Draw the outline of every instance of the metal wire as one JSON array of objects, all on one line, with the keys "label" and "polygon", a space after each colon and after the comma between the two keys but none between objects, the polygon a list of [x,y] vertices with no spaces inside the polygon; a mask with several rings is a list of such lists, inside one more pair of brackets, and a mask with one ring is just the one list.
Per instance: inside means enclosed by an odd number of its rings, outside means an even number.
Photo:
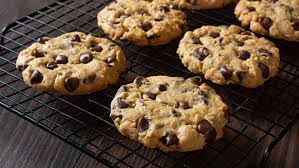
[{"label": "metal wire", "polygon": [[[38,38],[44,36],[54,37],[69,31],[79,31],[96,34],[102,37],[106,37],[96,24],[96,15],[98,11],[111,1],[108,0],[61,0],[14,22],[3,29],[0,39],[0,105],[5,108],[40,127],[110,167],[195,167],[199,164],[203,167],[247,167],[251,160],[251,155],[255,155],[258,149],[262,156],[260,165],[266,167],[272,150],[298,119],[299,77],[299,58],[294,57],[292,53],[298,51],[295,44],[285,42],[275,41],[282,51],[280,71],[277,76],[258,89],[250,90],[234,86],[218,86],[207,81],[222,97],[230,105],[229,114],[232,121],[224,128],[225,136],[219,141],[209,145],[201,151],[184,153],[166,153],[153,149],[148,149],[137,143],[132,141],[118,133],[109,116],[109,105],[119,85],[130,82],[138,75],[147,76],[160,74],[186,77],[194,75],[182,66],[175,52],[178,44],[179,39],[166,46],[142,48],[127,44],[120,44],[125,50],[128,61],[127,69],[121,77],[120,84],[109,88],[103,91],[89,95],[72,97],[53,94],[35,90],[30,88],[23,83],[20,73],[15,68],[15,62],[19,51],[27,47]],[[189,21],[186,29],[191,30],[202,25],[211,24],[217,25],[226,24],[239,24],[232,14],[233,6],[221,10],[201,11],[186,11]],[[269,142],[264,144],[263,140]],[[230,152],[234,153],[233,157]]]}]

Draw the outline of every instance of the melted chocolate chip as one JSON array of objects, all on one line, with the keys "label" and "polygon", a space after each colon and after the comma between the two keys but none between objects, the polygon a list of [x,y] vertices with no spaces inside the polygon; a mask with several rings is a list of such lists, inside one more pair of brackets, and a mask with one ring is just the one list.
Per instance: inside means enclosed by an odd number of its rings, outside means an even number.
[{"label": "melted chocolate chip", "polygon": [[193,76],[195,77],[191,77],[186,80],[193,82],[191,83],[193,83],[200,86],[203,82],[203,78],[200,76]]},{"label": "melted chocolate chip", "polygon": [[181,114],[175,110],[173,108],[170,112],[173,117],[179,117]]},{"label": "melted chocolate chip", "polygon": [[37,39],[38,43],[45,44],[45,42],[46,42],[52,38],[46,37],[40,37],[39,39],[38,37],[38,41]]},{"label": "melted chocolate chip", "polygon": [[164,12],[166,13],[170,11],[170,9],[168,7],[164,6],[159,6],[157,9],[157,11]]},{"label": "melted chocolate chip", "polygon": [[135,83],[137,87],[141,87],[142,83],[142,82],[144,79],[145,78],[141,76],[137,76],[135,80],[134,79],[134,83]]},{"label": "melted chocolate chip", "polygon": [[46,68],[53,70],[54,69],[58,67],[57,63],[55,61],[51,61],[46,64]]},{"label": "melted chocolate chip", "polygon": [[259,19],[259,23],[267,30],[270,30],[268,29],[272,26],[273,22],[271,18],[267,17],[260,17]]},{"label": "melted chocolate chip", "polygon": [[114,120],[118,118],[122,119],[122,115],[116,115],[112,114],[110,115],[112,119],[113,120]]},{"label": "melted chocolate chip", "polygon": [[88,52],[87,53],[83,53],[79,56],[81,57],[79,58],[81,63],[86,64],[93,60],[93,56],[92,53]]},{"label": "melted chocolate chip", "polygon": [[45,55],[45,53],[36,49],[32,51],[32,55],[36,57],[37,58],[46,56]]},{"label": "melted chocolate chip", "polygon": [[203,120],[199,123],[198,128],[198,132],[204,135],[205,137],[205,141],[208,143],[214,141],[216,138],[217,133],[216,132],[215,128],[208,122],[210,121],[204,120]]},{"label": "melted chocolate chip", "polygon": [[87,78],[83,80],[84,85],[85,84],[89,84],[95,81],[96,77],[97,76],[93,74],[93,75],[88,76]]},{"label": "melted chocolate chip", "polygon": [[250,6],[246,8],[250,11],[254,11],[257,10],[253,7]]},{"label": "melted chocolate chip", "polygon": [[202,46],[202,43],[200,39],[195,37],[194,36],[191,40],[191,43],[194,44],[201,44]]},{"label": "melted chocolate chip", "polygon": [[145,131],[149,129],[149,121],[146,119],[142,117],[143,118],[140,118],[137,122],[137,129],[138,133],[144,132]]},{"label": "melted chocolate chip", "polygon": [[238,50],[237,57],[243,60],[248,60],[246,59],[250,58],[250,53],[248,51],[244,50],[240,50],[239,52]]},{"label": "melted chocolate chip", "polygon": [[130,106],[129,104],[124,101],[120,98],[118,98],[117,101],[117,107],[121,108],[122,110],[122,108],[126,108]]},{"label": "melted chocolate chip", "polygon": [[140,28],[146,32],[150,30],[151,28],[152,30],[152,24],[147,22],[148,23],[144,23],[140,25]]},{"label": "melted chocolate chip", "polygon": [[257,54],[263,56],[272,56],[273,54],[268,50],[260,47],[256,49]]},{"label": "melted chocolate chip", "polygon": [[220,36],[220,33],[216,32],[209,32],[208,35],[214,38],[216,38]]},{"label": "melted chocolate chip", "polygon": [[145,99],[149,98],[150,99],[155,100],[157,95],[158,94],[155,94],[150,92],[146,92],[142,94],[142,98]]},{"label": "melted chocolate chip", "polygon": [[179,141],[179,140],[175,133],[169,132],[164,136],[162,138],[161,136],[160,140],[163,144],[167,146],[174,145],[178,145]]},{"label": "melted chocolate chip", "polygon": [[177,108],[186,109],[190,108],[190,107],[188,103],[189,102],[185,102],[181,101],[177,103],[176,106]]},{"label": "melted chocolate chip", "polygon": [[159,16],[155,18],[154,17],[154,21],[160,22],[160,21],[164,20],[164,16]]},{"label": "melted chocolate chip", "polygon": [[29,65],[24,64],[26,65],[17,65],[17,67],[16,67],[18,71],[22,71],[21,72],[25,70],[28,66]]},{"label": "melted chocolate chip", "polygon": [[180,7],[176,6],[178,5],[172,4],[168,7],[171,9],[178,9]]},{"label": "melted chocolate chip", "polygon": [[68,38],[73,42],[81,42],[80,36],[76,34],[74,35],[72,35]]},{"label": "melted chocolate chip", "polygon": [[110,64],[116,61],[116,58],[114,56],[110,56],[104,61],[108,64]]},{"label": "melted chocolate chip", "polygon": [[197,58],[201,61],[203,61],[209,54],[209,50],[208,49],[204,47],[205,48],[195,48],[197,49],[193,50],[192,55]]},{"label": "melted chocolate chip", "polygon": [[163,92],[163,91],[167,91],[167,87],[165,85],[161,84],[159,84],[158,87],[159,90]]},{"label": "melted chocolate chip", "polygon": [[265,78],[265,79],[269,77],[270,72],[269,67],[262,63],[259,63],[258,66],[260,69],[262,73],[263,78]]},{"label": "melted chocolate chip", "polygon": [[124,85],[120,87],[117,92],[115,96],[120,95],[122,93],[127,91],[129,89]]},{"label": "melted chocolate chip", "polygon": [[96,52],[100,52],[104,49],[100,46],[98,45],[96,45],[92,47],[91,46],[90,50]]},{"label": "melted chocolate chip", "polygon": [[221,66],[219,70],[221,74],[222,74],[225,79],[230,79],[232,76],[232,72],[228,70],[228,68],[224,65],[222,66]]},{"label": "melted chocolate chip", "polygon": [[299,31],[299,19],[292,19],[292,25],[295,31]]},{"label": "melted chocolate chip", "polygon": [[68,63],[68,57],[67,57],[63,55],[58,55],[55,59],[56,63],[59,64],[64,64]]},{"label": "melted chocolate chip", "polygon": [[233,40],[232,43],[236,46],[244,46],[245,43],[242,41],[237,40]]},{"label": "melted chocolate chip", "polygon": [[32,74],[31,75],[30,83],[33,84],[38,84],[42,82],[43,81],[43,77],[42,73],[37,70],[33,70]]},{"label": "melted chocolate chip", "polygon": [[208,104],[208,101],[202,97],[197,97],[194,101],[195,104],[200,105],[204,105]]},{"label": "melted chocolate chip", "polygon": [[65,82],[65,86],[66,90],[69,90],[67,91],[72,92],[76,90],[79,86],[80,82],[79,78],[75,77],[68,77],[70,78],[66,78],[64,84]]}]

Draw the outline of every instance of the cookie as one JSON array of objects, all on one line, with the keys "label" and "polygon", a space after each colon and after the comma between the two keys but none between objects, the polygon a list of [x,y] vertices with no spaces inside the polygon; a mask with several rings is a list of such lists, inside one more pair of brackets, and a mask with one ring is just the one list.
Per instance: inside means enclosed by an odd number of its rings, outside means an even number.
[{"label": "cookie", "polygon": [[163,151],[179,151],[183,152],[187,151],[200,150],[208,143],[215,141],[223,136],[223,128],[227,122],[225,115],[227,107],[220,97],[212,88],[205,84],[202,84],[202,78],[198,77],[193,77],[185,80],[184,78],[163,76],[154,76],[145,78],[140,76],[135,79],[133,83],[122,86],[116,94],[111,104],[111,116],[119,132],[126,136],[141,143],[150,148],[158,148]]},{"label": "cookie", "polygon": [[238,84],[247,88],[255,88],[261,85],[266,81],[277,74],[280,61],[279,49],[271,42],[264,38],[260,38],[249,32],[245,31],[240,27],[232,25],[230,26],[204,26],[193,31],[194,32],[188,31],[180,42],[177,52],[182,62],[192,73],[203,74],[205,78],[217,84],[223,85],[232,84]]},{"label": "cookie", "polygon": [[71,95],[86,94],[104,89],[109,85],[117,82],[120,74],[124,70],[126,60],[123,52],[121,48],[108,40],[103,38],[99,38],[79,32],[71,32],[55,38],[51,38],[45,37],[39,38],[37,42],[33,44],[19,53],[16,63],[17,69],[21,71],[25,83],[34,88],[40,89],[45,91]]},{"label": "cookie", "polygon": [[215,9],[222,8],[227,5],[234,1],[232,0],[155,0],[153,1],[164,3],[168,3],[173,5],[176,7],[184,9],[194,9],[198,10],[211,9]]},{"label": "cookie", "polygon": [[274,38],[287,40],[288,41],[295,41],[299,42],[299,0],[262,0],[258,1],[248,0],[241,0],[237,5],[235,9],[235,14],[239,20],[244,27],[249,27],[251,31],[264,35],[268,35]]},{"label": "cookie", "polygon": [[180,36],[183,32],[184,27],[186,22],[185,15],[182,11],[173,9],[166,5],[158,3],[141,0],[137,2],[136,0],[122,0],[118,2],[114,2],[107,6],[102,10],[98,14],[98,24],[106,34],[107,34],[114,40],[133,43],[137,45],[144,46],[154,46],[166,44],[170,42]]}]

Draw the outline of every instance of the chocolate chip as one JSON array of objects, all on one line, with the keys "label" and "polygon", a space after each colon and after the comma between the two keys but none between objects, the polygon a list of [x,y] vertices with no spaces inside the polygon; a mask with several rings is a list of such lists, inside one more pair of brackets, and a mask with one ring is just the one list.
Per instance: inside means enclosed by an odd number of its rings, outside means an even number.
[{"label": "chocolate chip", "polygon": [[176,104],[176,108],[187,109],[191,107],[189,105],[188,102],[185,102],[181,101]]},{"label": "chocolate chip", "polygon": [[109,116],[113,119],[111,120],[114,120],[118,118],[122,119],[122,115],[117,115],[112,114]]},{"label": "chocolate chip", "polygon": [[167,90],[167,87],[165,85],[161,84],[159,84],[158,87],[159,90],[162,91],[162,92]]},{"label": "chocolate chip", "polygon": [[72,35],[68,38],[73,42],[81,42],[80,36],[76,34],[74,35]]},{"label": "chocolate chip", "polygon": [[125,102],[120,98],[118,98],[117,101],[117,107],[122,108],[120,109],[125,108],[126,108],[130,106],[129,104]]},{"label": "chocolate chip", "polygon": [[141,76],[137,76],[135,80],[134,79],[134,83],[135,83],[137,87],[141,87],[142,83],[142,82],[144,79],[145,78]]},{"label": "chocolate chip", "polygon": [[166,13],[170,11],[170,9],[168,7],[164,6],[159,6],[158,8],[157,6],[157,11],[164,12]]},{"label": "chocolate chip", "polygon": [[39,39],[38,37],[38,41],[37,39],[38,43],[45,44],[45,42],[46,42],[52,38],[46,37],[40,37]]},{"label": "chocolate chip", "polygon": [[79,78],[75,77],[68,77],[70,78],[66,78],[65,81],[65,86],[66,90],[69,90],[67,91],[72,92],[76,90],[79,86],[80,82]]},{"label": "chocolate chip", "polygon": [[159,17],[155,17],[154,20],[155,21],[159,22],[163,20],[164,20],[164,16],[157,16]]},{"label": "chocolate chip", "polygon": [[257,54],[263,56],[272,56],[273,54],[268,50],[260,47],[256,49]]},{"label": "chocolate chip", "polygon": [[167,146],[174,145],[178,145],[179,141],[179,140],[175,133],[169,132],[164,136],[162,138],[161,136],[160,140],[163,144]]},{"label": "chocolate chip", "polygon": [[33,84],[37,84],[42,82],[43,80],[43,75],[37,70],[33,70],[32,74],[31,75],[30,83]]},{"label": "chocolate chip", "polygon": [[116,58],[114,56],[110,56],[104,61],[108,64],[110,64],[116,61]]},{"label": "chocolate chip", "polygon": [[181,114],[175,110],[173,108],[170,112],[170,114],[174,117],[179,117]]},{"label": "chocolate chip", "polygon": [[230,79],[232,76],[232,72],[228,70],[228,68],[224,65],[222,66],[221,66],[219,70],[221,74],[222,74],[225,79]]},{"label": "chocolate chip", "polygon": [[265,79],[269,77],[270,72],[269,67],[262,63],[259,63],[258,66],[262,72],[263,79],[264,77]]},{"label": "chocolate chip", "polygon": [[145,131],[149,129],[149,121],[146,119],[142,117],[143,118],[140,118],[137,122],[137,129],[138,133],[144,132]]},{"label": "chocolate chip", "polygon": [[195,77],[191,77],[186,80],[193,82],[191,83],[193,83],[200,86],[203,82],[203,78],[200,76],[193,76]]},{"label": "chocolate chip", "polygon": [[58,67],[57,63],[55,61],[51,61],[46,64],[46,68],[53,70],[54,69]]},{"label": "chocolate chip", "polygon": [[191,42],[193,44],[201,44],[202,46],[202,43],[200,39],[195,37],[192,37]]},{"label": "chocolate chip", "polygon": [[79,56],[81,57],[79,58],[81,63],[86,64],[93,60],[93,56],[92,53],[88,52],[87,53],[83,53]]},{"label": "chocolate chip", "polygon": [[94,74],[87,77],[87,78],[83,80],[83,83],[88,84],[93,83],[91,82],[95,81],[96,77],[96,75]]},{"label": "chocolate chip", "polygon": [[168,7],[171,9],[178,9],[179,8],[178,5],[172,4]]},{"label": "chocolate chip", "polygon": [[238,50],[237,57],[243,60],[247,60],[250,56],[250,53],[248,51],[244,50],[240,50],[239,52]]},{"label": "chocolate chip", "polygon": [[196,0],[187,0],[187,3],[195,4],[196,2]]},{"label": "chocolate chip", "polygon": [[271,18],[267,17],[260,17],[259,19],[259,23],[267,30],[270,30],[268,29],[272,26],[273,22]]},{"label": "chocolate chip", "polygon": [[197,58],[201,61],[203,61],[209,54],[209,50],[208,49],[204,47],[205,48],[195,48],[197,49],[193,50],[192,55]]},{"label": "chocolate chip", "polygon": [[63,55],[58,55],[55,59],[56,63],[59,64],[64,64],[68,63],[68,57],[67,57]]},{"label": "chocolate chip", "polygon": [[294,19],[296,18],[292,19],[292,25],[295,31],[299,31],[299,19]]},{"label": "chocolate chip", "polygon": [[91,46],[90,50],[96,52],[101,52],[103,49],[101,46],[97,45],[92,47]]},{"label": "chocolate chip", "polygon": [[45,55],[45,53],[36,49],[32,51],[32,55],[36,57],[37,58],[46,56]]},{"label": "chocolate chip", "polygon": [[146,32],[150,30],[151,28],[152,30],[152,24],[147,22],[148,23],[144,23],[140,25],[140,28]]},{"label": "chocolate chip", "polygon": [[216,38],[220,36],[220,33],[216,32],[209,32],[208,35],[214,38]]},{"label": "chocolate chip", "polygon": [[117,92],[115,96],[120,95],[122,93],[127,91],[129,89],[124,85],[120,87]]},{"label": "chocolate chip", "polygon": [[210,122],[206,120],[202,120],[199,124],[197,129],[199,130],[197,131],[205,136],[205,141],[208,143],[214,141],[216,138],[217,133],[216,132],[215,128],[209,123]]},{"label": "chocolate chip", "polygon": [[253,7],[250,6],[246,8],[250,11],[254,11],[257,10]]},{"label": "chocolate chip", "polygon": [[244,46],[246,44],[242,41],[236,40],[233,40],[232,43],[236,46]]},{"label": "chocolate chip", "polygon": [[18,71],[22,71],[21,72],[25,70],[28,66],[29,65],[24,64],[26,65],[17,65],[17,67],[16,67]]},{"label": "chocolate chip", "polygon": [[145,99],[149,98],[150,99],[155,100],[157,95],[158,94],[155,94],[150,92],[146,92],[142,94],[142,98]]}]

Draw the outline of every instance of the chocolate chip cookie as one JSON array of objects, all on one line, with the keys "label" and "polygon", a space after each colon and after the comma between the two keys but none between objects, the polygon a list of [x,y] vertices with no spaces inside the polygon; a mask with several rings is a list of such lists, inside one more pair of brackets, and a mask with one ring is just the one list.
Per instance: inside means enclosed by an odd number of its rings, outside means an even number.
[{"label": "chocolate chip cookie", "polygon": [[143,144],[147,147],[152,148],[158,148],[164,151],[188,151],[199,150],[203,148],[205,144],[215,141],[223,136],[223,128],[227,122],[225,115],[227,107],[218,94],[210,87],[202,83],[202,77],[193,77],[185,80],[184,78],[163,76],[154,76],[145,78],[140,76],[135,79],[133,83],[120,87],[111,104],[111,116],[118,130],[124,135]]},{"label": "chocolate chip cookie", "polygon": [[71,32],[55,38],[51,38],[45,37],[39,38],[37,42],[20,52],[16,64],[17,69],[21,71],[25,83],[34,88],[37,88],[45,91],[71,95],[86,94],[106,88],[109,84],[113,84],[117,82],[120,74],[124,69],[126,60],[123,52],[121,48],[108,40],[103,38],[99,38],[79,32]]},{"label": "chocolate chip cookie", "polygon": [[210,9],[214,9],[221,8],[227,5],[232,2],[234,1],[232,0],[153,0],[157,2],[162,2],[166,3],[171,4],[175,7],[186,9],[195,9],[199,10]]},{"label": "chocolate chip cookie", "polygon": [[255,88],[264,84],[264,82],[277,74],[280,61],[279,49],[271,42],[264,38],[260,38],[249,32],[245,31],[240,27],[232,25],[230,26],[204,26],[193,31],[187,32],[179,45],[177,52],[184,65],[191,71],[199,74],[203,74],[205,78],[217,84],[223,85],[232,84],[238,84],[247,88]]},{"label": "chocolate chip cookie", "polygon": [[254,32],[264,35],[268,35],[274,38],[282,39],[290,41],[299,41],[299,0],[241,0],[238,4],[235,9],[235,14],[240,21],[244,27],[248,27]]},{"label": "chocolate chip cookie", "polygon": [[114,40],[120,40],[120,41],[133,43],[137,45],[144,46],[148,45],[153,46],[166,44],[170,42],[181,35],[183,31],[186,22],[185,15],[182,11],[174,9],[170,7],[165,4],[161,3],[150,2],[145,0],[120,0],[120,1],[111,3],[98,13],[98,24],[103,30],[107,34]]}]

